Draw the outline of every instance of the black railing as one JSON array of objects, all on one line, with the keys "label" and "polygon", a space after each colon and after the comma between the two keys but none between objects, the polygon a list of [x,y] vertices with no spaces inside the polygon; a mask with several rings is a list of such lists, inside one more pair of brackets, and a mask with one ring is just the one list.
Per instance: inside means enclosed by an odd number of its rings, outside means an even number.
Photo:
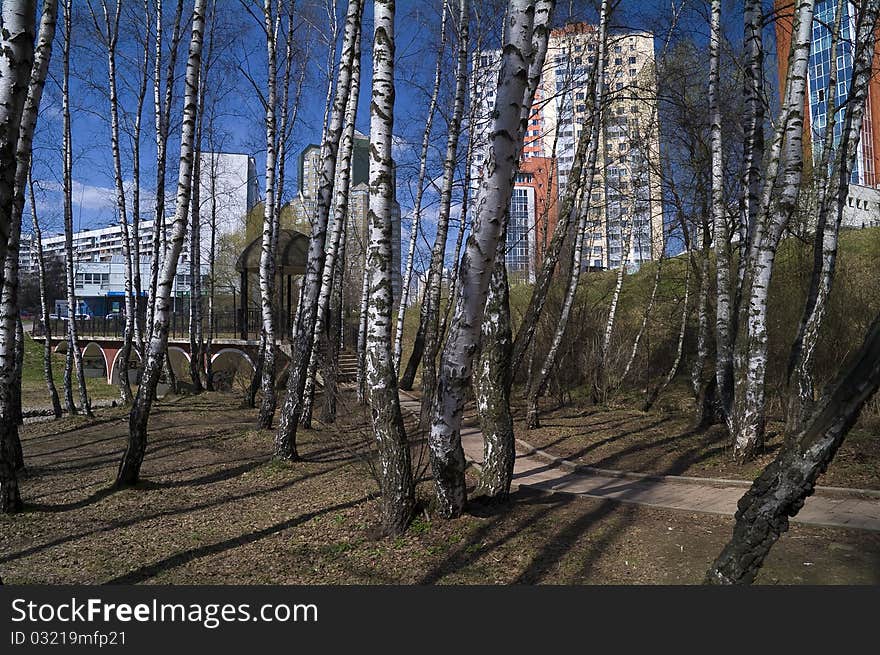
[{"label": "black railing", "polygon": [[[259,339],[262,325],[262,317],[259,309],[248,308],[243,314],[242,309],[216,312],[214,316],[213,329],[213,339],[235,339],[254,340]],[[79,339],[109,338],[119,339],[123,337],[125,325],[124,317],[91,317],[74,319]],[[175,340],[189,338],[189,311],[178,311],[170,313],[169,322],[169,338]],[[276,338],[285,342],[289,338],[293,318],[284,314],[276,315]],[[60,338],[67,334],[68,318],[51,318],[48,323],[53,338]],[[44,336],[43,324],[39,316],[35,315],[32,323],[31,334],[36,337]],[[207,312],[203,316],[203,336],[208,338],[209,324]]]}]

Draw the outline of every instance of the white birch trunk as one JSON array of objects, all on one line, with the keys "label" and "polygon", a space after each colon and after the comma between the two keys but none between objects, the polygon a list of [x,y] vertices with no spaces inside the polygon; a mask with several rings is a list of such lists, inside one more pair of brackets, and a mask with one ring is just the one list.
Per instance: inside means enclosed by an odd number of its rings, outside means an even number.
[{"label": "white birch trunk", "polygon": [[129,418],[129,440],[116,477],[116,486],[128,486],[137,482],[147,443],[147,429],[150,411],[167,345],[170,310],[170,295],[177,269],[178,259],[185,235],[188,219],[192,180],[193,148],[196,124],[206,0],[195,0],[192,19],[192,30],[186,71],[177,196],[168,253],[164,261],[158,286],[155,306],[154,323],[150,331],[150,339],[143,375]]},{"label": "white birch trunk", "polygon": [[503,236],[498,243],[498,249],[488,293],[481,330],[481,346],[478,364],[475,371],[473,385],[480,426],[484,441],[484,457],[476,493],[497,500],[505,500],[509,495],[515,463],[515,440],[512,416],[510,410],[510,352],[512,340],[507,272],[505,257],[505,240]]},{"label": "white birch trunk", "polygon": [[[78,310],[75,289],[74,256],[72,244],[73,224],[72,191],[72,145],[69,73],[72,21],[72,0],[64,0],[64,22],[62,96],[63,130],[63,188],[64,202],[65,262],[68,314],[67,326],[68,330],[68,349],[76,375],[82,411],[88,416],[92,416],[83,369],[82,354],[79,348],[75,316]],[[72,399],[72,384],[71,375],[65,375],[65,387],[70,387],[67,397]],[[71,404],[68,409],[72,413],[76,410]]]},{"label": "white birch trunk", "polygon": [[[827,307],[827,300],[832,288],[837,258],[839,232],[847,199],[851,175],[858,153],[858,146],[861,135],[873,57],[874,39],[880,8],[878,0],[865,3],[856,18],[857,23],[854,62],[840,145],[835,145],[827,135],[823,146],[822,169],[818,173],[823,181],[828,179],[828,166],[832,151],[836,153],[830,182],[820,182],[818,215],[814,251],[814,270],[797,337],[791,351],[789,378],[790,384],[787,429],[788,433],[797,433],[806,425],[815,401],[813,370],[815,352]],[[830,117],[837,110],[834,101],[829,101],[827,134],[833,134],[834,124]],[[836,98],[836,76],[829,76],[829,91],[825,97]],[[836,23],[838,32],[842,5],[840,1],[837,8]],[[832,52],[836,52],[836,38],[832,38]]]},{"label": "white birch trunk", "polygon": [[276,405],[275,388],[275,305],[274,301],[275,281],[275,221],[276,148],[277,140],[276,112],[277,108],[277,72],[276,39],[280,17],[275,17],[273,10],[273,0],[264,0],[264,28],[266,36],[267,74],[266,120],[266,186],[259,275],[262,327],[262,338],[265,342],[263,353],[261,386],[262,398],[258,421],[259,428],[271,429]]},{"label": "white birch trunk", "polygon": [[40,290],[40,307],[44,338],[43,357],[43,369],[46,386],[53,409],[55,419],[62,417],[62,409],[58,392],[54,381],[52,364],[51,324],[49,318],[50,313],[46,283],[45,263],[43,258],[42,237],[37,213],[35,196],[32,181],[28,173],[28,182],[32,219],[34,246],[36,255]]},{"label": "white birch trunk", "polygon": [[0,23],[3,27],[0,37],[0,262],[4,262],[13,220],[13,200],[17,167],[16,155],[23,109],[26,100],[34,55],[33,44],[35,36],[35,18],[36,0],[23,0],[18,2],[4,1],[0,7]]},{"label": "white birch trunk", "polygon": [[729,424],[729,399],[733,394],[727,374],[732,364],[731,324],[732,308],[731,268],[732,264],[731,237],[725,214],[724,193],[724,181],[720,93],[721,23],[721,0],[712,0],[711,7],[709,49],[708,109],[710,127],[711,189],[711,200],[710,204],[716,266],[716,316],[715,325],[716,359],[715,370],[718,393],[722,410]]},{"label": "white birch trunk", "polygon": [[[544,54],[549,33],[548,25],[554,2],[540,3],[541,12],[536,12],[536,2],[527,0],[510,0],[507,12],[506,29],[494,116],[494,128],[490,137],[489,157],[481,184],[476,217],[459,269],[460,286],[455,300],[456,308],[441,362],[433,409],[429,445],[441,516],[452,517],[461,515],[466,498],[464,473],[465,463],[460,437],[461,421],[491,275],[513,186],[513,173],[521,152],[526,116],[523,106],[531,65],[543,65],[540,43],[544,44]],[[537,39],[539,56],[534,58],[533,36],[536,24],[541,26]]]},{"label": "white birch trunk", "polygon": [[[28,186],[32,155],[32,144],[38,118],[39,108],[50,61],[57,20],[57,0],[49,0],[43,4],[38,36],[32,59],[32,67],[27,80],[25,99],[21,110],[15,153],[14,185],[11,200],[11,223],[0,286],[2,290],[2,303],[0,307],[0,422],[3,432],[0,436],[0,440],[8,438],[7,430],[11,430],[13,441],[18,442],[15,409],[16,394],[20,403],[20,379],[16,380],[16,350],[24,344],[19,344],[16,335],[19,312],[18,302],[20,234],[25,200],[25,191]],[[52,407],[61,410],[56,390]],[[41,256],[37,266],[43,273],[45,268]],[[35,219],[35,206],[31,194],[32,210]]]},{"label": "white birch trunk", "polygon": [[[13,147],[14,151],[12,190],[8,205],[10,223],[2,261],[0,315],[0,512],[7,513],[21,509],[15,472],[24,468],[23,454],[17,426],[21,423],[21,369],[23,353],[23,333],[18,329],[20,325],[18,302],[19,264],[19,250],[25,188],[30,168],[32,143],[44,83],[48,68],[57,15],[57,3],[49,1],[44,4],[36,52],[31,51],[21,63],[29,65],[28,75],[21,80],[25,93],[18,117],[17,132]],[[18,31],[23,25],[14,24],[10,26],[12,38],[22,38]],[[15,57],[21,53],[8,52],[5,57]],[[33,31],[33,13],[29,14],[31,31]],[[7,12],[3,11],[3,19],[7,19]],[[15,74],[7,69],[4,73]],[[11,97],[10,104],[16,101]]]},{"label": "white birch trunk", "polygon": [[133,264],[130,250],[131,246],[131,238],[129,230],[119,137],[120,126],[117,87],[116,52],[117,47],[122,0],[116,0],[112,17],[106,0],[101,0],[104,25],[102,30],[96,13],[92,12],[96,30],[100,35],[107,50],[109,107],[110,111],[111,149],[114,166],[114,180],[116,196],[116,209],[122,235],[123,256],[125,261],[124,284],[125,321],[122,347],[118,358],[121,368],[119,372],[119,388],[121,403],[126,405],[132,402],[132,393],[128,375],[128,363],[134,336],[136,307],[133,292]]},{"label": "white birch trunk", "polygon": [[[444,0],[442,10],[440,35],[432,91],[429,104],[420,152],[420,162],[410,235],[404,272],[394,340],[394,359],[395,371],[398,376],[402,354],[403,331],[406,309],[408,304],[416,245],[421,221],[421,206],[424,190],[427,167],[428,150],[439,93],[444,52],[445,48],[448,13],[448,3]],[[465,197],[468,190],[465,185]]]},{"label": "white birch trunk", "polygon": [[[174,76],[179,45],[182,33],[181,21],[183,9],[183,0],[178,0],[176,7],[166,71],[164,97],[162,93],[162,79],[163,7],[162,0],[156,0],[156,23],[153,97],[154,107],[156,156],[156,179],[155,218],[153,238],[153,248],[150,273],[151,275],[147,322],[148,329],[147,340],[152,341],[151,327],[155,324],[155,318],[158,281],[166,244],[165,205],[165,189],[167,154],[167,146],[171,107],[173,98]],[[142,361],[146,363],[146,353],[142,353]]]},{"label": "white birch trunk", "polygon": [[342,122],[349,94],[356,33],[360,26],[363,10],[363,0],[350,0],[346,17],[344,41],[331,119],[323,145],[317,211],[310,238],[306,269],[298,312],[296,331],[292,346],[292,360],[290,364],[286,393],[275,441],[275,456],[280,459],[291,460],[299,458],[296,449],[296,431],[302,412],[302,401],[311,353],[321,276],[323,271],[328,222],[334,185],[335,166],[342,129]]},{"label": "white birch trunk", "polygon": [[134,340],[139,354],[144,353],[144,323],[141,311],[141,299],[143,289],[140,268],[141,252],[140,245],[141,177],[140,156],[143,109],[147,93],[149,77],[150,49],[149,44],[150,0],[144,0],[144,21],[145,27],[143,45],[144,50],[141,67],[138,72],[140,76],[132,138],[132,238],[130,248],[130,254],[133,270],[133,290],[135,301]]},{"label": "white birch trunk", "polygon": [[447,142],[440,193],[440,201],[436,233],[428,276],[426,291],[423,333],[424,337],[424,353],[422,359],[422,392],[420,425],[425,432],[429,429],[432,406],[437,377],[436,368],[436,358],[441,345],[439,331],[442,278],[449,224],[455,170],[458,157],[458,146],[464,109],[464,102],[467,91],[467,61],[469,34],[470,0],[460,0],[459,11],[458,52],[456,67],[456,83],[452,117],[449,123]]},{"label": "white birch trunk", "polygon": [[658,398],[673,380],[679,368],[683,353],[684,341],[687,323],[689,304],[690,279],[691,271],[690,252],[686,249],[685,253],[686,267],[684,286],[684,295],[682,301],[682,311],[677,340],[676,353],[673,363],[660,384],[652,391],[648,392],[645,402],[642,408],[645,411],[649,411]]},{"label": "white birch trunk", "polygon": [[[626,364],[620,378],[620,384],[624,381],[631,370],[636,358],[641,340],[647,328],[650,317],[654,307],[661,277],[663,264],[665,258],[662,254],[657,263],[651,292],[643,314],[639,329],[634,340],[632,348]],[[661,243],[660,252],[663,253],[665,245]]]},{"label": "white birch trunk", "polygon": [[[361,29],[358,27],[355,43],[355,52],[352,61],[351,87],[346,109],[344,121],[345,126],[340,146],[336,169],[335,196],[333,221],[322,274],[312,342],[312,348],[305,388],[301,424],[305,427],[310,428],[315,392],[315,380],[319,358],[319,348],[325,337],[330,309],[330,303],[339,256],[341,242],[345,233],[348,208],[355,126],[360,88]],[[331,357],[329,344],[326,352],[323,357]]]},{"label": "white birch trunk", "polygon": [[736,394],[731,424],[734,428],[734,456],[739,461],[751,460],[763,441],[765,422],[765,380],[767,360],[767,296],[777,248],[784,229],[796,206],[803,169],[803,138],[805,97],[807,85],[807,69],[811,40],[814,0],[799,0],[796,5],[786,90],[765,183],[756,231],[745,274],[743,299],[746,304],[742,309],[746,323],[739,328],[737,346],[740,352],[735,361]]},{"label": "white birch trunk", "polygon": [[[610,7],[608,0],[603,0],[601,5],[598,38],[598,50],[595,67],[592,77],[592,108],[590,124],[590,139],[586,165],[583,176],[570,180],[579,187],[574,193],[580,192],[582,198],[575,202],[578,218],[572,254],[570,275],[562,308],[550,348],[541,369],[537,383],[530,386],[527,415],[527,427],[533,429],[539,427],[538,408],[539,398],[544,394],[562,343],[576,295],[580,277],[584,234],[587,228],[589,215],[592,208],[592,193],[600,144],[604,96],[604,76],[607,52],[607,33]],[[625,268],[625,257],[621,269]]]},{"label": "white birch trunk", "polygon": [[369,272],[369,300],[367,314],[367,379],[373,428],[379,451],[379,479],[382,496],[380,504],[384,531],[391,534],[403,533],[411,520],[415,505],[415,499],[409,448],[402,419],[392,352],[392,317],[393,307],[392,272],[392,205],[394,194],[392,143],[395,90],[394,73],[394,22],[395,0],[374,0],[374,29],[372,91],[370,130],[371,145],[370,154],[369,239],[367,253],[367,268]]}]

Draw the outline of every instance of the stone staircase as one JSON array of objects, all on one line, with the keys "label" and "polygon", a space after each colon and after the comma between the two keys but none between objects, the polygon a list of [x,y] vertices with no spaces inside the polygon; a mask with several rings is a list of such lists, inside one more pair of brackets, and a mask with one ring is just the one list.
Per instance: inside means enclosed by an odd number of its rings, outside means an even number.
[{"label": "stone staircase", "polygon": [[[357,379],[357,353],[351,350],[346,349],[339,351],[338,360],[338,365],[337,384],[354,383]],[[320,367],[316,373],[316,380],[319,385],[323,387],[324,382]]]}]

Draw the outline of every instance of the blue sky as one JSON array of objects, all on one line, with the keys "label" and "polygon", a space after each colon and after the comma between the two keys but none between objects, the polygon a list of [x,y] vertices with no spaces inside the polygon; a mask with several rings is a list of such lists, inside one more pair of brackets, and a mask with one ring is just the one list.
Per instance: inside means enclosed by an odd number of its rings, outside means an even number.
[{"label": "blue sky", "polygon": [[[112,157],[109,145],[108,102],[106,98],[106,56],[97,42],[87,0],[75,1],[73,72],[74,214],[75,228],[102,226],[115,222]],[[255,155],[261,189],[265,154],[263,111],[246,71],[259,88],[265,81],[265,49],[263,32],[240,0],[217,0],[218,32],[215,48],[218,62],[208,82],[217,115],[215,137],[225,151]],[[399,166],[398,198],[404,213],[403,238],[408,239],[408,211],[412,205],[418,155],[435,58],[440,19],[440,0],[399,0],[397,4],[397,87],[395,155]],[[328,18],[320,9],[325,0],[299,0],[294,43],[307,52],[307,80],[301,99],[287,166],[286,197],[296,189],[296,157],[303,145],[320,140],[327,77],[326,72]],[[39,183],[38,207],[45,232],[50,234],[62,230],[61,187],[60,30],[35,143],[34,176]],[[706,40],[705,1],[687,3],[674,33],[668,31],[669,2],[623,0],[617,14],[615,28],[648,29],[655,31],[658,50],[667,37]],[[135,62],[143,55],[132,39],[138,15],[132,13],[125,25],[120,47],[120,94],[125,109],[134,111]],[[143,114],[142,154],[142,210],[148,213],[154,196],[155,174],[152,99],[150,90]],[[446,136],[445,120],[452,92],[452,49],[447,47],[440,111],[436,120],[429,157],[429,176],[439,175],[439,162]],[[357,128],[369,133],[369,92],[372,3],[368,1],[365,18],[362,68],[363,74]],[[499,40],[502,2],[495,0],[496,8],[483,6],[484,45],[493,45]],[[559,1],[556,24],[565,23],[571,9],[575,20],[591,20],[596,15],[591,3]],[[173,120],[169,147],[168,192],[173,199],[180,124]],[[433,236],[431,219],[436,211],[436,194],[429,191],[425,199],[425,234],[420,247],[423,257]],[[725,2],[731,40],[740,39],[739,3]],[[178,64],[178,77],[182,74],[189,34],[185,32]],[[131,179],[130,148],[125,144],[125,178]],[[182,98],[178,84],[173,114],[179,117]],[[346,2],[338,2],[340,29]],[[493,4],[493,0],[473,1],[474,7]],[[135,13],[140,2],[123,5]],[[169,22],[173,7],[165,6]],[[97,10],[100,0],[91,0]]]}]

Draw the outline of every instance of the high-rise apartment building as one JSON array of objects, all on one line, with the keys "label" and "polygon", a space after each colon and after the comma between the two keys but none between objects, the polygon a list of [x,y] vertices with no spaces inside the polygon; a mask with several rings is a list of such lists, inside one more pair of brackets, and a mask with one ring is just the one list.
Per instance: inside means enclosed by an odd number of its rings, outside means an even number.
[{"label": "high-rise apartment building", "polygon": [[247,154],[202,152],[200,156],[200,210],[203,224],[208,224],[209,217],[214,216],[217,234],[221,235],[239,232],[245,229],[246,216],[260,200],[260,193],[256,173],[255,159]]},{"label": "high-rise apartment building", "polygon": [[[804,142],[807,153],[817,162],[821,154],[822,145],[826,140],[826,129],[829,123],[828,108],[832,99],[839,112],[831,139],[834,147],[840,142],[843,126],[843,115],[840,109],[845,105],[850,89],[853,69],[854,41],[856,34],[856,3],[846,1],[841,3],[843,13],[840,17],[841,30],[836,53],[831,52],[832,30],[836,22],[837,0],[818,0],[815,5],[808,72],[808,95],[806,100],[807,110],[804,131]],[[870,81],[858,151],[851,182],[860,186],[880,188],[880,78],[875,74]],[[775,0],[777,16],[775,23],[779,87],[781,96],[785,87],[788,70],[788,55],[791,44],[793,10],[791,2],[786,0]],[[875,39],[874,69],[880,66],[880,43]],[[835,89],[827,88],[832,67],[836,68],[837,81]]]},{"label": "high-rise apartment building", "polygon": [[[346,306],[359,307],[367,244],[369,240],[368,223],[369,183],[369,137],[358,131],[354,132],[348,214],[346,226],[346,269],[344,282]],[[306,228],[314,218],[320,184],[321,147],[312,143],[302,150],[299,160],[299,195],[293,202],[296,226],[301,230]],[[401,290],[400,259],[401,247],[401,214],[399,204],[394,200],[392,207],[392,283],[394,296],[399,299]]]},{"label": "high-rise apartment building", "polygon": [[[654,41],[652,33],[632,31],[610,35],[606,58],[601,138],[584,242],[584,266],[615,268],[624,263],[637,265],[660,256],[663,246],[663,220],[659,165],[659,139]],[[559,197],[566,192],[581,130],[588,129],[591,113],[591,82],[598,54],[598,32],[594,25],[575,23],[551,31],[544,69],[525,134],[521,168],[534,158],[556,161],[555,174]],[[500,50],[478,52],[474,58],[473,95],[478,108],[474,126],[477,144],[487,144],[500,62]],[[536,221],[530,254],[533,268],[540,261],[541,223]],[[477,147],[471,175],[476,181],[488,155],[485,147]],[[523,257],[522,245],[527,240],[516,237],[517,248],[508,252],[508,264],[514,268]],[[529,192],[515,191],[513,200],[521,207]]]}]

